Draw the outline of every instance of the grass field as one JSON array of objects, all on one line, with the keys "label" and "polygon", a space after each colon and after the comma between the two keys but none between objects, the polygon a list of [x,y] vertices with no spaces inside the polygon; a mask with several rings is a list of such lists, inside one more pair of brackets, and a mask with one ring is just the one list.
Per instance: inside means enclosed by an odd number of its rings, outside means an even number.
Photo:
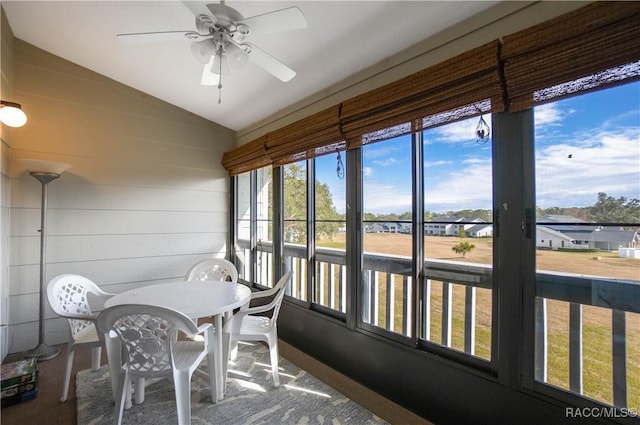
[{"label": "grass field", "polygon": [[[585,396],[611,404],[613,400],[612,383],[612,349],[611,310],[583,305],[583,392]],[[564,272],[636,280],[640,279],[640,259],[618,258],[617,252],[564,252],[541,250],[536,253],[536,270]],[[549,299],[547,305],[548,319],[548,383],[561,388],[569,389],[569,303]],[[462,240],[456,237],[425,236],[425,254],[427,258],[444,259],[486,264],[492,264],[492,238],[466,238],[462,239],[475,245],[474,249],[463,257],[450,249]],[[627,371],[628,407],[640,409],[640,314],[626,313]],[[491,357],[491,306],[492,298],[490,290],[478,289],[476,295],[476,340],[475,355],[487,359]],[[364,243],[365,252],[411,256],[411,235],[402,234],[366,233]],[[464,285],[453,285],[453,319],[452,348],[464,350]],[[442,298],[442,283],[432,282],[431,295],[431,309],[430,340],[441,343]],[[317,245],[345,249],[345,234],[338,234],[330,241],[323,241]],[[396,303],[396,323],[402,322],[402,292],[398,288],[395,295]],[[384,305],[387,299],[382,286],[380,297],[380,318],[377,326],[383,326],[386,319]]]}]

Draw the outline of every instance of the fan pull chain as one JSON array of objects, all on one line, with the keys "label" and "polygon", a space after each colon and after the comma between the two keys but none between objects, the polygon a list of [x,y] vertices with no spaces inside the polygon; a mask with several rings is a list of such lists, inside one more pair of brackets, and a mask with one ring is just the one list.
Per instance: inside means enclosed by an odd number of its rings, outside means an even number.
[{"label": "fan pull chain", "polygon": [[222,52],[220,52],[219,67],[219,85],[218,83],[219,95],[218,104],[221,104],[221,100],[222,80]]}]

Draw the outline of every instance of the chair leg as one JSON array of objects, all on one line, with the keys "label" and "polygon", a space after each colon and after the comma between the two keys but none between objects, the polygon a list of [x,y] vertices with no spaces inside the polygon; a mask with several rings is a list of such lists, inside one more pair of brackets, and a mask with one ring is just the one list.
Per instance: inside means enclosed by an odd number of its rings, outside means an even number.
[{"label": "chair leg", "polygon": [[123,412],[126,402],[126,398],[130,396],[129,392],[130,384],[129,379],[129,375],[127,371],[122,370],[115,376],[115,386],[117,389],[117,394],[115,395],[114,420],[114,425],[120,425],[122,422]]},{"label": "chair leg", "polygon": [[135,387],[134,385],[135,404],[140,404],[144,402],[145,396],[145,387],[146,383],[145,378],[136,378],[134,381]]},{"label": "chair leg", "polygon": [[238,354],[238,342],[236,341],[234,341],[230,343],[229,356],[230,360],[236,361]]},{"label": "chair leg", "polygon": [[190,379],[190,375],[188,371],[184,371],[174,370],[173,376],[174,380],[175,395],[177,407],[178,425],[191,425],[191,398]]},{"label": "chair leg", "polygon": [[67,358],[65,374],[62,395],[60,402],[65,402],[68,398],[68,392],[69,388],[73,362],[74,358],[75,348],[72,343],[68,343],[67,348]]},{"label": "chair leg", "polygon": [[268,342],[270,353],[270,357],[274,387],[279,387],[279,381],[278,360],[279,356],[278,354],[278,350],[277,337],[274,339],[269,338],[267,342]]},{"label": "chair leg", "polygon": [[92,355],[91,359],[92,365],[92,369],[93,371],[97,371],[100,367],[101,363],[101,347],[99,346],[97,347],[93,347],[92,350]]}]

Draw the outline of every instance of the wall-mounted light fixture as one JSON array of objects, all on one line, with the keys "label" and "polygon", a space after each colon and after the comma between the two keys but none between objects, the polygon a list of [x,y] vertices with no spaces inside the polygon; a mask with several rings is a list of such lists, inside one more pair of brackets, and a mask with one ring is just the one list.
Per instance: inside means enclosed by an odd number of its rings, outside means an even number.
[{"label": "wall-mounted light fixture", "polygon": [[20,104],[3,100],[0,100],[0,121],[4,124],[8,126],[15,127],[20,127],[24,125],[27,121],[27,117],[22,108]]}]

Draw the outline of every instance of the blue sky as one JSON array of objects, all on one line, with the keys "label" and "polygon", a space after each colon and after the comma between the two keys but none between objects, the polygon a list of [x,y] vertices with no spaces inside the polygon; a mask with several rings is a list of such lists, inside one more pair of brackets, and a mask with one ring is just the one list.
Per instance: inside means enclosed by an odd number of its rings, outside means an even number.
[{"label": "blue sky", "polygon": [[[593,205],[599,191],[615,197],[640,198],[640,82],[636,82],[535,107],[536,171],[536,185],[537,205],[542,208],[557,207],[581,207]],[[475,130],[479,117],[425,131],[425,209],[434,212],[465,209],[491,209],[491,143],[478,144],[475,139]],[[377,213],[391,212],[400,213],[411,210],[411,162],[408,135],[394,140],[377,143],[363,147],[363,171],[365,211]],[[337,178],[335,171],[336,159],[334,154],[317,159],[318,180],[330,186],[338,212],[344,212],[344,181]],[[491,125],[489,114],[483,117]]]}]

